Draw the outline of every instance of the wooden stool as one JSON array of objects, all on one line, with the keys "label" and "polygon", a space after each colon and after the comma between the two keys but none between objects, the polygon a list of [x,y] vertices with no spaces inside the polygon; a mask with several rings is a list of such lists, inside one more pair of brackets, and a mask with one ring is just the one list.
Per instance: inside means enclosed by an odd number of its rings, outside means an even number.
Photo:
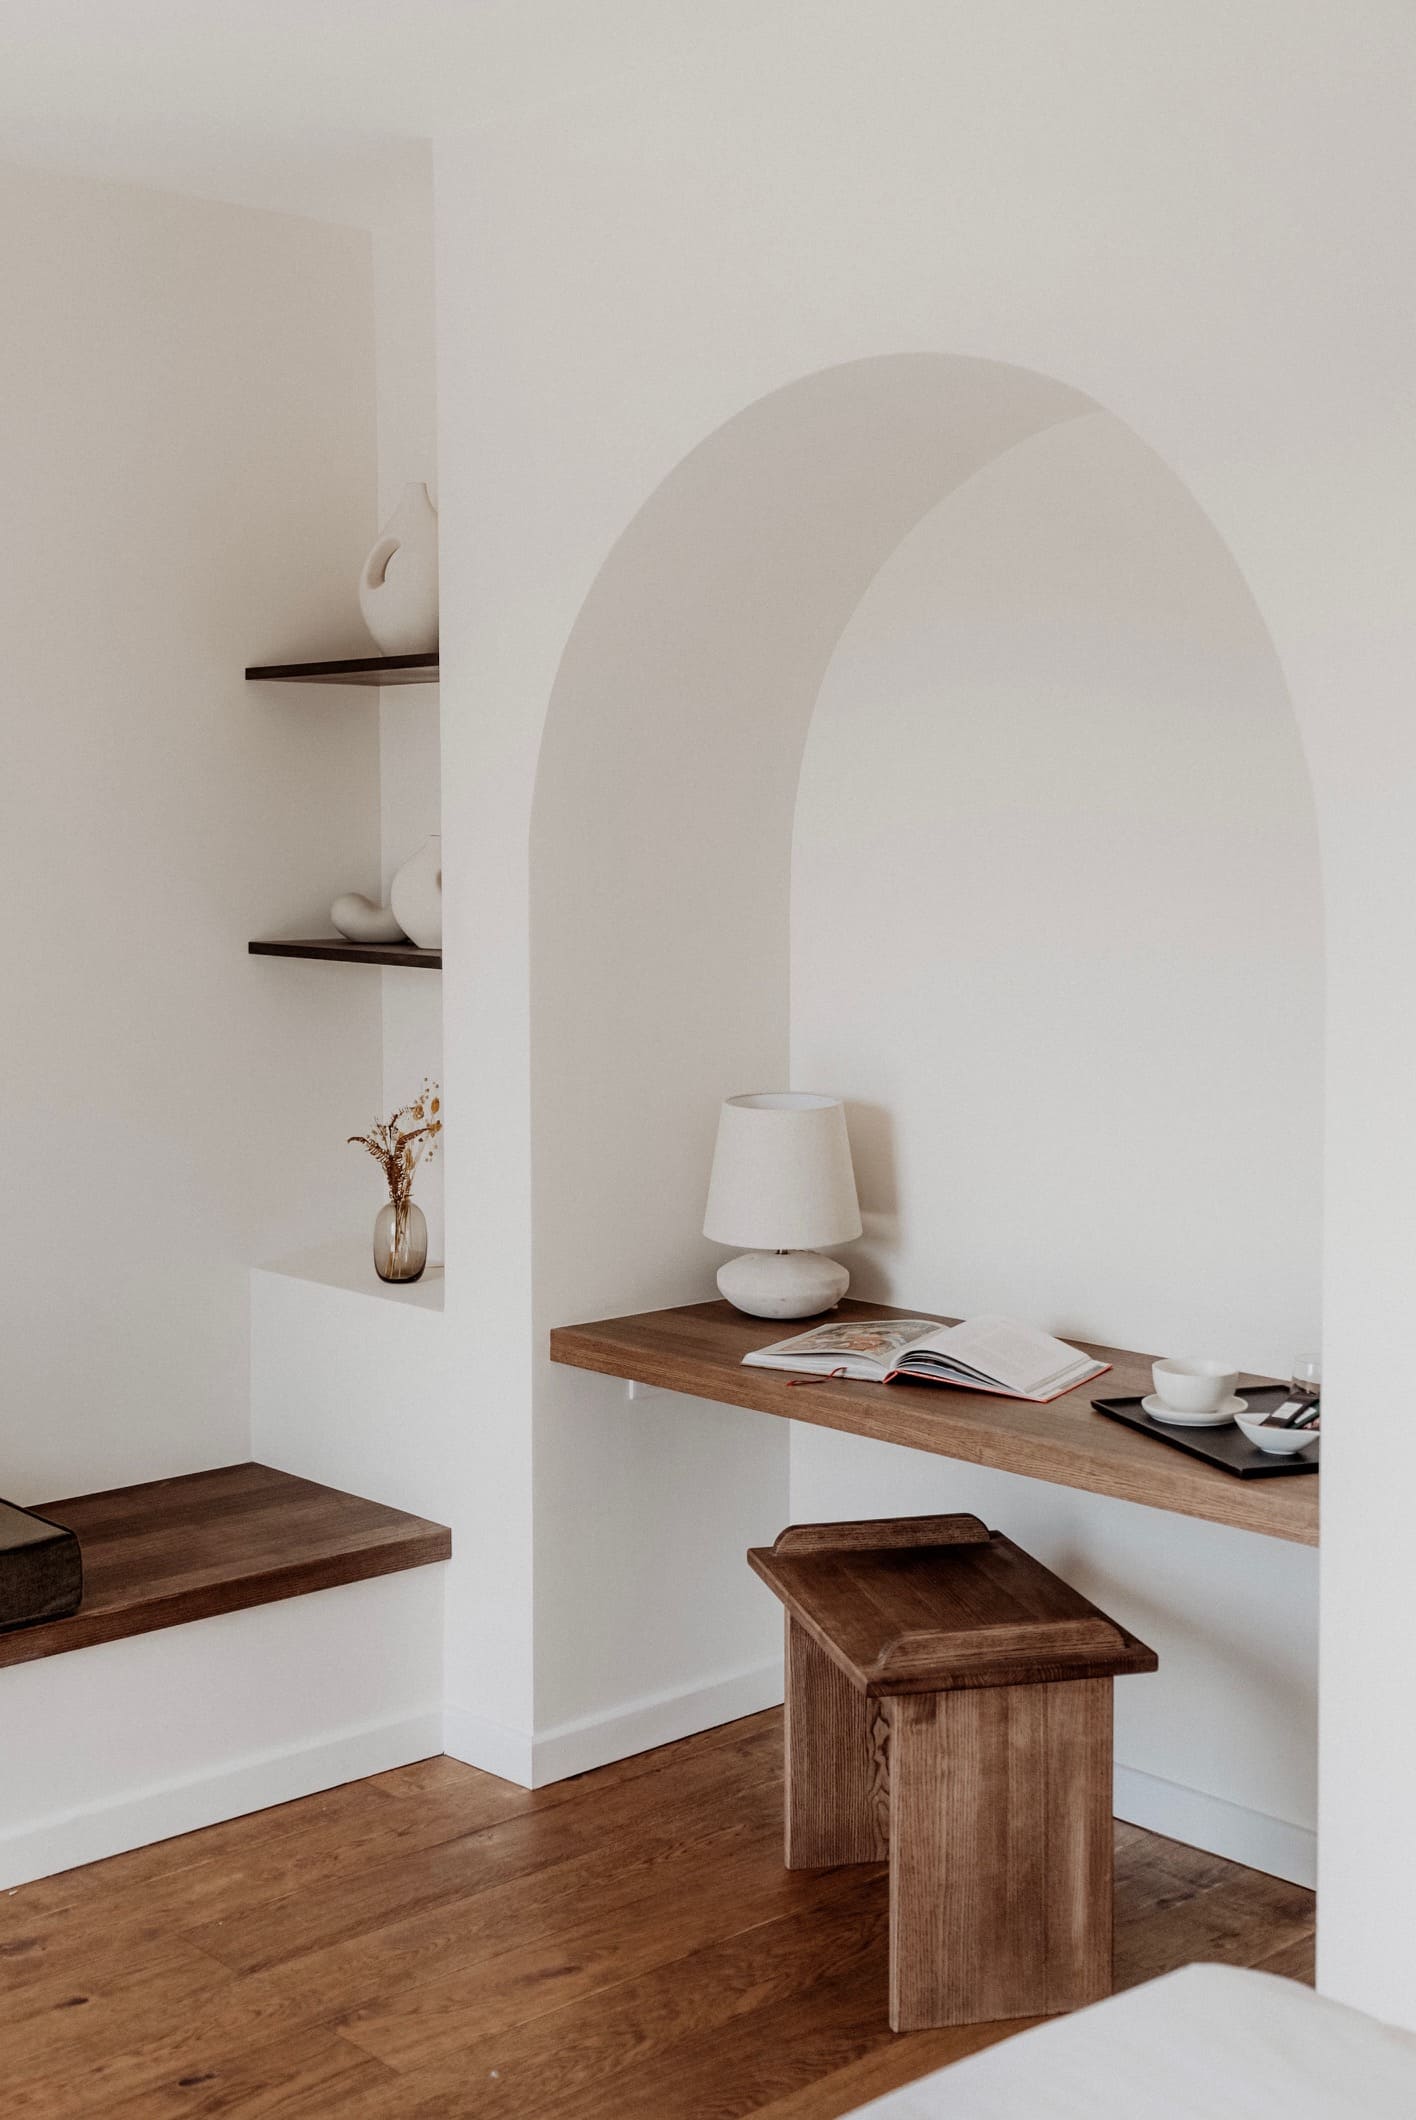
[{"label": "wooden stool", "polygon": [[747,1559],[786,1607],[786,1866],[797,1869],[890,1860],[890,2025],[902,2030],[1062,2012],[1104,1997],[1112,1988],[1112,1678],[1157,1669],[1156,1655],[1018,1547],[971,1515],[793,1526]]}]

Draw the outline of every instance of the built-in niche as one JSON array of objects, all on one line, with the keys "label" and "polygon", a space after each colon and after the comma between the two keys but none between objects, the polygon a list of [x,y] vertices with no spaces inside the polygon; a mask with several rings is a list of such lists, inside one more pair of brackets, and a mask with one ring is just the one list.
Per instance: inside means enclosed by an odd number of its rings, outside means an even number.
[{"label": "built-in niche", "polygon": [[[1164,465],[1080,393],[1039,374],[953,356],[909,355],[850,364],[803,380],[750,407],[687,457],[629,525],[600,572],[565,650],[546,725],[531,840],[537,1313],[554,1323],[706,1295],[717,1256],[698,1235],[716,1105],[724,1094],[791,1081],[851,1098],[869,1227],[858,1270],[862,1290],[945,1309],[1007,1286],[1048,1324],[1143,1344],[1148,1318],[1209,1332],[1250,1320],[1250,1361],[1275,1352],[1314,1296],[1317,1087],[1311,1053],[1263,1085],[1239,1018],[1269,1019],[1283,994],[1311,1021],[1318,974],[1316,864],[1310,804],[1274,655],[1230,555]],[[688,1485],[665,1419],[625,1440],[622,1405],[548,1371],[537,1404],[537,1543],[557,1558],[537,1583],[538,1675],[551,1721],[710,1663],[744,1666],[771,1646],[738,1581],[743,1540],[803,1512],[817,1473],[759,1426],[719,1432],[715,1480]],[[1231,1622],[1205,1641],[1214,1610],[1181,1612],[1170,1661],[1184,1681],[1170,1708],[1200,1718],[1205,1735],[1177,1774],[1240,1805],[1258,1802],[1259,1726],[1214,1741],[1246,1687],[1259,1716],[1300,1728],[1312,1712],[1313,1555],[1252,1541],[1267,1593],[1185,1543],[1233,1536],[1164,1519],[1161,1543],[1177,1568],[1225,1581]],[[1080,1504],[1048,1491],[1050,1558],[1144,1600],[1136,1539],[1106,1551]],[[959,531],[940,605],[888,610],[889,577],[954,509]],[[598,1646],[580,1639],[573,1585],[612,1533],[627,1601],[620,1628],[610,1584],[594,1608]],[[1255,1689],[1244,1595],[1287,1601],[1283,1668]],[[1301,1743],[1284,1822],[1296,1832],[1271,1865],[1302,1869],[1312,1780]],[[952,1189],[978,1198],[991,1154],[1000,1171],[986,1245],[949,1213]],[[635,1640],[628,1595],[664,1559],[656,1628]],[[673,1538],[689,1519],[701,1557],[691,1597],[673,1592]],[[1179,1216],[1218,1230],[1188,1299]],[[1282,1154],[1281,1236],[1268,1232],[1264,1175]],[[1227,1168],[1254,1228],[1223,1226]],[[888,622],[876,664],[856,660],[874,615]],[[1136,1742],[1137,1789],[1158,1773],[1145,1733]],[[914,1459],[887,1451],[892,1502]],[[1144,758],[1154,780],[1139,806],[1126,793]],[[849,725],[828,756],[812,726]],[[1203,967],[1222,944],[1206,1021]],[[950,904],[950,846],[966,866]],[[914,715],[936,715],[922,754]],[[986,1120],[966,1109],[987,1083]]]}]

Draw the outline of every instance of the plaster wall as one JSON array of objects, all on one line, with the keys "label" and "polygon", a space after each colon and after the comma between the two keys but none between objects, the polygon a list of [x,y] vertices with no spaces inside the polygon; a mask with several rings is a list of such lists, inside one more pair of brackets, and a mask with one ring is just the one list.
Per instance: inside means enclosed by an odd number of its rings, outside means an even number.
[{"label": "plaster wall", "polygon": [[[390,183],[372,226],[378,438],[378,521],[388,520],[409,481],[423,482],[437,501],[437,418],[431,169],[425,157]],[[388,687],[379,692],[380,842],[383,903],[394,872],[440,827],[440,738],[438,686]],[[425,1076],[437,1082],[442,1074],[442,981],[423,972],[387,970],[380,974],[383,1027],[382,1114],[416,1096]],[[443,1260],[443,1165],[437,1160],[420,1172],[416,1192],[429,1223],[429,1258]]]},{"label": "plaster wall", "polygon": [[[449,876],[448,932],[467,950],[467,979],[446,986],[448,1079],[464,1114],[467,1181],[449,1187],[450,1243],[478,1287],[459,1329],[479,1467],[500,1482],[483,1511],[487,1594],[465,1666],[502,1715],[530,1719],[527,1550],[558,1528],[535,1523],[533,1409],[544,1384],[541,1325],[531,1298],[533,1174],[543,1113],[532,1106],[541,1013],[556,997],[532,986],[528,864],[532,797],[547,708],[578,613],[627,524],[706,436],[793,380],[868,358],[935,349],[1061,378],[1138,433],[1187,486],[1233,554],[1275,641],[1315,785],[1324,865],[1329,960],[1327,1157],[1322,1980],[1331,1992],[1414,2024],[1416,1989],[1402,1939],[1416,1881],[1416,1829],[1390,1797],[1416,1769],[1416,1729],[1404,1647],[1416,1441],[1390,1378],[1403,1374],[1416,1178],[1405,1061],[1416,1011],[1416,896],[1408,886],[1416,743],[1407,697],[1416,638],[1416,428],[1398,213],[1416,174],[1408,117],[1416,60],[1409,14],[1384,0],[1123,10],[1085,0],[1046,10],[900,0],[883,35],[878,11],[842,3],[774,7],[692,64],[438,146],[443,547],[459,615],[445,629],[446,689],[470,709],[444,750],[445,800],[460,852]],[[654,1483],[629,1477],[579,1496],[620,1542],[654,1519]],[[625,1302],[653,1277],[636,1232],[605,1221],[599,1241],[624,1261]],[[572,892],[584,849],[575,838],[538,853],[538,879]],[[606,1163],[640,1153],[637,1133],[607,1126]],[[565,1262],[541,1258],[536,1280],[562,1293]],[[707,1272],[685,1266],[666,1293],[696,1294]],[[674,1175],[684,1228],[701,1204]],[[606,1070],[597,1028],[582,1057]]]},{"label": "plaster wall", "polygon": [[378,874],[377,723],[373,706],[335,695],[245,684],[245,664],[339,652],[358,617],[353,590],[374,510],[372,287],[367,235],[284,216],[82,179],[0,170],[0,246],[7,300],[0,450],[10,527],[0,593],[9,723],[0,856],[6,994],[0,1049],[8,1118],[8,1208],[0,1238],[7,1329],[0,1486],[16,1499],[41,1499],[239,1460],[248,1454],[247,1271],[250,1261],[311,1242],[363,1215],[363,1175],[340,1144],[342,1112],[363,1110],[378,1073],[378,996],[327,968],[248,958],[250,936],[319,931],[337,875]]},{"label": "plaster wall", "polygon": [[[533,817],[532,944],[540,997],[534,1247],[538,1332],[559,1320],[660,1303],[709,1290],[718,1252],[700,1236],[703,1190],[720,1098],[746,1083],[781,1082],[787,1073],[790,841],[802,741],[839,626],[891,546],[934,498],[1017,437],[1079,410],[1074,393],[988,364],[906,359],[837,371],[751,409],[676,470],[620,540],[581,612],[556,680]],[[771,1540],[788,1514],[788,1432],[778,1421],[678,1402],[640,1413],[617,1386],[550,1369],[543,1379],[536,1422],[536,1713],[556,1725],[651,1691],[685,1698],[695,1675],[714,1700],[721,1670],[755,1670],[767,1699],[779,1685],[780,1615],[741,1564],[746,1546]],[[604,1243],[606,1225],[637,1232],[632,1249]],[[637,1510],[627,1537],[620,1511]]]},{"label": "plaster wall", "polygon": [[428,1757],[441,1751],[443,1566],[436,1564],[95,1646],[5,1670],[0,1727],[0,1890],[18,1885]]},{"label": "plaster wall", "polygon": [[[0,1491],[36,1501],[248,1459],[252,1408],[272,1418],[255,1447],[298,1451],[326,1401],[291,1407],[291,1373],[310,1343],[308,1302],[249,1349],[250,1262],[359,1229],[366,1270],[370,1180],[342,1139],[377,1103],[381,1032],[377,985],[337,967],[249,958],[249,937],[323,931],[334,891],[378,881],[378,710],[368,694],[246,684],[244,666],[340,653],[358,639],[357,572],[376,520],[373,278],[368,233],[102,182],[0,170],[0,249],[7,293],[0,454],[12,523],[0,592],[10,725],[0,838],[6,984],[0,1063],[10,1121],[10,1206],[0,1238],[7,1338]],[[425,1756],[441,1747],[443,1568],[437,1566],[9,1668],[0,1677],[0,1880],[6,1887]],[[313,1372],[326,1379],[359,1298],[329,1294],[337,1312]],[[359,1485],[394,1501],[401,1469],[363,1463]]]},{"label": "plaster wall", "polygon": [[[857,1295],[954,1313],[1011,1311],[1068,1335],[1170,1351],[1219,1350],[1238,1365],[1285,1374],[1295,1351],[1320,1341],[1322,955],[1316,832],[1306,769],[1272,645],[1232,560],[1174,476],[1116,421],[1095,414],[1057,426],[998,457],[919,524],[878,574],[845,629],[821,687],[803,755],[792,858],[792,1079],[846,1095],[867,1235],[844,1251]],[[792,1430],[791,1515],[796,1520],[967,1507],[1001,1525],[1159,1649],[1160,1674],[1116,1688],[1119,1815],[1311,1884],[1316,1826],[1317,1554],[1281,1543],[799,1426]]]}]

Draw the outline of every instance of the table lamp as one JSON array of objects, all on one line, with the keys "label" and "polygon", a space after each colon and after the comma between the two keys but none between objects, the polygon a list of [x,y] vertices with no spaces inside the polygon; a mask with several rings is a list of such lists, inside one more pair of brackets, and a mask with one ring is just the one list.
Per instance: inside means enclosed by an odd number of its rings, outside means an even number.
[{"label": "table lamp", "polygon": [[786,1319],[810,1316],[835,1307],[849,1286],[848,1270],[812,1247],[847,1242],[863,1233],[843,1107],[839,1099],[813,1093],[777,1091],[733,1096],[722,1105],[703,1230],[716,1243],[747,1248],[718,1271],[717,1284],[722,1295],[737,1308],[753,1316]]}]

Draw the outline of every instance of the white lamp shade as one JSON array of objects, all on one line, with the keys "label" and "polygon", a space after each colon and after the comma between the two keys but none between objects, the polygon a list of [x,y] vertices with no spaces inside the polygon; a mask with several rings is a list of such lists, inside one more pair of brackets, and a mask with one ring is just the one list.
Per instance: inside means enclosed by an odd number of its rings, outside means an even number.
[{"label": "white lamp shade", "polygon": [[728,1246],[759,1250],[798,1250],[845,1242],[859,1236],[862,1230],[843,1105],[839,1099],[808,1093],[783,1091],[734,1096],[722,1106],[703,1229],[706,1237]]}]

